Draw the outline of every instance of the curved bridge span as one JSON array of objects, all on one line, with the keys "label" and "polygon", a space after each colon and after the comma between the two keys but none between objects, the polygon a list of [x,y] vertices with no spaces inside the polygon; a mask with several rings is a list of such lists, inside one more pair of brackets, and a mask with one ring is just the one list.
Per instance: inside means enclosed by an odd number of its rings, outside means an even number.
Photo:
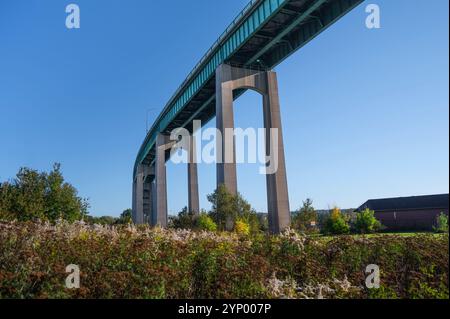
[{"label": "curved bridge span", "polygon": [[[252,0],[213,45],[190,73],[166,105],[150,129],[137,155],[133,173],[133,220],[137,223],[148,222],[153,225],[167,226],[167,202],[164,164],[167,159],[167,153],[170,143],[166,138],[174,128],[184,127],[191,132],[193,120],[201,120],[204,125],[217,115],[217,128],[221,131],[226,128],[233,127],[232,102],[249,88],[260,89],[260,87],[236,86],[229,92],[222,91],[225,80],[238,82],[250,75],[265,79],[257,82],[265,88],[262,93],[267,102],[264,106],[265,128],[273,128],[278,126],[281,132],[276,74],[270,71],[276,66],[362,2],[364,0]],[[287,199],[287,185],[284,167],[284,151],[282,147],[282,134],[279,134],[278,143],[281,147],[278,156],[281,166],[277,173],[267,175],[269,223],[273,232],[280,232],[290,224],[289,205]],[[198,212],[198,183],[195,163],[189,163],[188,170],[189,210]],[[217,183],[224,184],[232,192],[236,192],[235,164],[218,164]],[[227,93],[231,93],[229,98],[225,97]]]}]

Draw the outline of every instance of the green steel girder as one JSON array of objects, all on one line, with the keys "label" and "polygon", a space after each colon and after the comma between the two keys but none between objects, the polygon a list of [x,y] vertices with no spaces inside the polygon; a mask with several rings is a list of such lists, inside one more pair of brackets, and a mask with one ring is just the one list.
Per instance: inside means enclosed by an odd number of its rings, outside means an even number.
[{"label": "green steel girder", "polygon": [[[223,63],[239,64],[250,68],[263,66],[270,69],[277,65],[311,40],[363,1],[364,0],[252,0],[203,58],[182,84],[163,110],[148,133],[140,149],[135,163],[133,177],[139,163],[151,163],[154,158],[154,147],[157,134],[170,131],[175,123],[184,123],[180,126],[186,127],[194,119],[201,119],[208,122],[215,114],[215,69]],[[235,93],[236,98],[245,91]]]}]

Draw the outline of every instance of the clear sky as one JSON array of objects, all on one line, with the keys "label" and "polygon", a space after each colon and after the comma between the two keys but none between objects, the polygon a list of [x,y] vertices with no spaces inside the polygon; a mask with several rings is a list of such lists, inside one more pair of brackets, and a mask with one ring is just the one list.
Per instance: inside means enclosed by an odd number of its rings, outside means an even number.
[{"label": "clear sky", "polygon": [[[134,160],[146,132],[146,113],[151,122],[195,64],[247,2],[247,0],[154,0],[150,1],[138,0],[0,0],[0,180],[12,179],[20,167],[25,166],[48,171],[53,162],[61,162],[65,178],[77,187],[81,196],[90,198],[92,215],[117,215],[131,205],[131,183]],[[291,209],[297,209],[305,198],[311,197],[318,209],[335,205],[346,208],[358,206],[369,198],[445,193],[449,191],[449,83],[448,0],[373,0],[362,4],[277,68],[279,83]],[[258,211],[266,211],[265,177],[260,175],[256,165],[238,165],[238,188]],[[168,163],[169,212],[174,214],[187,204],[187,166]],[[249,92],[235,103],[236,127],[262,127],[262,108],[259,95]],[[210,208],[205,197],[215,188],[215,166],[199,165],[201,207]],[[365,5],[375,3],[381,7],[381,29],[371,31],[365,27]],[[81,8],[81,29],[68,31],[65,26],[65,6],[72,2]]]}]

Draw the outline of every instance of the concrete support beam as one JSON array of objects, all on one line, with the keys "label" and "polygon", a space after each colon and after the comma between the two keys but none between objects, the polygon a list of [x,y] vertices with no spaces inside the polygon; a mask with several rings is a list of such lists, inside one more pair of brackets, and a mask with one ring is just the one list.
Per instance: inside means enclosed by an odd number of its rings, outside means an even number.
[{"label": "concrete support beam", "polygon": [[151,186],[152,196],[152,207],[151,222],[151,226],[156,226],[157,224],[157,208],[156,201],[157,196],[156,187],[156,177],[152,182],[152,188]]},{"label": "concrete support beam", "polygon": [[197,163],[196,148],[195,139],[192,135],[189,140],[188,161],[188,211],[198,215],[200,211],[199,202],[198,179]]},{"label": "concrete support beam", "polygon": [[[228,65],[220,65],[216,71],[216,114],[217,128],[222,134],[222,139],[218,139],[217,147],[218,151],[217,162],[217,185],[224,184],[232,194],[237,194],[237,182],[234,137],[230,137],[231,134],[226,134],[227,130],[234,129],[233,100],[233,91],[239,89],[252,89],[263,95],[264,125],[266,132],[266,154],[272,163],[277,162],[277,169],[272,172],[268,168],[266,177],[269,223],[270,230],[274,233],[280,233],[289,226],[291,218],[289,205],[283,141],[277,81],[276,73],[263,71],[245,69],[232,67]],[[278,134],[271,135],[271,129],[275,129]]]},{"label": "concrete support beam", "polygon": [[142,164],[138,166],[136,177],[133,183],[133,208],[132,219],[135,224],[144,224],[144,184],[147,171],[146,169],[147,167]]},{"label": "concrete support beam", "polygon": [[237,194],[237,177],[235,161],[235,148],[234,141],[225,139],[225,133],[227,129],[234,129],[233,95],[232,67],[222,64],[216,69],[216,126],[218,131],[222,134],[222,138],[217,138],[217,186],[224,184],[230,193]]},{"label": "concrete support beam", "polygon": [[152,225],[153,215],[154,212],[153,207],[154,198],[153,196],[153,192],[152,187],[153,189],[154,172],[151,173],[145,177],[144,181],[143,202],[144,219],[144,223]]},{"label": "concrete support beam", "polygon": [[166,157],[166,151],[175,145],[176,141],[171,141],[169,136],[161,134],[158,134],[156,141],[156,148],[155,171],[155,177],[156,185],[155,193],[156,191],[155,202],[156,209],[155,216],[156,220],[154,226],[167,227],[168,221],[167,189],[166,166],[165,167]]},{"label": "concrete support beam", "polygon": [[[277,159],[277,168],[275,172],[266,174],[268,209],[270,224],[270,229],[273,233],[277,233],[281,232],[291,225],[291,221],[285,161],[285,156],[282,129],[277,77],[276,72],[266,72],[267,88],[267,93],[264,97],[263,107],[264,109],[264,125],[266,129],[266,155],[270,155],[270,159],[269,163],[274,163]],[[275,137],[270,134],[270,129],[276,129],[277,133]]]},{"label": "concrete support beam", "polygon": [[136,210],[137,204],[137,199],[136,188],[137,182],[136,178],[133,179],[132,188],[132,221],[135,222],[137,218]]}]

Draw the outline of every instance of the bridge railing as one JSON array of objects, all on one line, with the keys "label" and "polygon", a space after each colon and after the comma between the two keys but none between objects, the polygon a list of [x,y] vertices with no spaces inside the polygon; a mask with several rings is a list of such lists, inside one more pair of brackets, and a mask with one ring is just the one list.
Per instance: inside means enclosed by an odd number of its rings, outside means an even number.
[{"label": "bridge railing", "polygon": [[191,80],[193,75],[199,70],[201,65],[206,61],[217,48],[222,41],[226,38],[238,23],[239,23],[243,16],[249,12],[252,7],[256,5],[256,4],[262,0],[251,0],[244,8],[235,18],[221,35],[208,50],[194,67],[182,83],[178,88],[173,96],[174,97],[178,95],[186,84]]},{"label": "bridge railing", "polygon": [[[251,0],[240,12],[221,35],[208,50],[199,61],[185,79],[172,96],[167,105],[170,105],[173,100],[177,97],[186,85],[199,70],[202,65],[210,58],[214,51],[218,48],[220,44],[226,37],[230,35],[231,31],[240,23],[242,18],[258,3],[263,0]],[[150,139],[151,140],[155,138],[156,134],[153,125],[147,132],[146,140]],[[155,122],[156,124],[160,117],[164,115],[165,109],[158,117]]]}]

